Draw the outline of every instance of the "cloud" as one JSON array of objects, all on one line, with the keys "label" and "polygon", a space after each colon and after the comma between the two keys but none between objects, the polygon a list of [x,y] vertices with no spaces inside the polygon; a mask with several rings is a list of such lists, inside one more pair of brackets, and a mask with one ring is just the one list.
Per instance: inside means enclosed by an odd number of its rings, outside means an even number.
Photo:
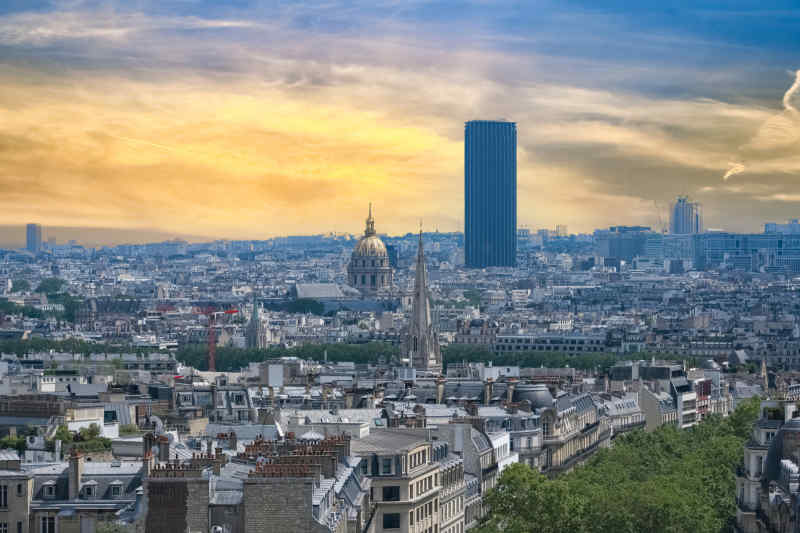
[{"label": "cloud", "polygon": [[195,17],[156,17],[134,12],[121,12],[111,9],[90,12],[74,11],[46,12],[30,12],[14,13],[0,18],[0,45],[15,46],[23,45],[42,46],[67,40],[97,40],[120,41],[142,33],[160,31],[225,29],[238,28],[252,28],[257,26],[254,22],[239,20],[212,20]]},{"label": "cloud", "polygon": [[793,102],[800,88],[800,70],[796,70],[794,82],[784,94],[782,101],[784,109],[781,113],[774,114],[761,124],[754,137],[740,148],[741,153],[746,154],[748,164],[732,163],[730,168],[723,177],[723,181],[732,176],[750,170],[769,170],[789,173],[799,171],[800,167],[795,164],[785,164],[796,160],[792,158],[780,158],[800,150],[800,115]]},{"label": "cloud", "polygon": [[[421,218],[445,231],[460,229],[463,219],[463,122],[470,119],[508,117],[519,127],[519,223],[546,228],[560,222],[585,232],[602,225],[654,223],[653,199],[666,204],[674,195],[715,190],[721,169],[747,165],[737,191],[721,187],[704,197],[707,218],[724,217],[726,204],[737,212],[757,195],[791,194],[788,173],[800,169],[797,153],[784,148],[754,157],[755,148],[742,148],[740,163],[731,163],[732,146],[744,146],[776,115],[771,85],[763,90],[770,98],[727,98],[711,89],[737,90],[749,73],[665,60],[677,45],[726,49],[726,43],[675,32],[648,33],[622,16],[571,10],[543,1],[535,13],[511,3],[498,7],[479,2],[457,7],[425,2],[262,4],[202,4],[203,9],[142,2],[133,10],[123,5],[63,4],[58,11],[13,13],[0,17],[0,46],[4,46],[0,96],[0,222],[16,222],[35,209],[47,224],[158,228],[219,236],[263,236],[289,232],[360,231],[367,202],[375,202],[380,231],[406,232]],[[758,211],[736,220],[743,226],[758,224]],[[630,56],[633,41],[642,57]],[[796,88],[785,99],[792,108]],[[560,20],[557,32],[546,22]]]},{"label": "cloud", "polygon": [[739,163],[731,162],[728,170],[723,177],[723,180],[726,181],[731,177],[737,174],[741,173],[745,171],[745,166]]}]

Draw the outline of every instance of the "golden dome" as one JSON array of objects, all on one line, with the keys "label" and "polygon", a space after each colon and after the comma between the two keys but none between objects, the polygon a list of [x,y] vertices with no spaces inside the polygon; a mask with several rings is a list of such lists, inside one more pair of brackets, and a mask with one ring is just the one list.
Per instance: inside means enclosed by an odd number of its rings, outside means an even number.
[{"label": "golden dome", "polygon": [[366,257],[387,257],[387,251],[385,246],[381,239],[377,236],[374,226],[374,220],[372,216],[371,203],[369,204],[369,214],[366,220],[366,226],[364,234],[355,247],[353,252],[353,256]]},{"label": "golden dome", "polygon": [[376,235],[366,235],[361,238],[355,247],[353,253],[354,256],[365,257],[387,257],[387,251],[385,246],[381,239]]}]

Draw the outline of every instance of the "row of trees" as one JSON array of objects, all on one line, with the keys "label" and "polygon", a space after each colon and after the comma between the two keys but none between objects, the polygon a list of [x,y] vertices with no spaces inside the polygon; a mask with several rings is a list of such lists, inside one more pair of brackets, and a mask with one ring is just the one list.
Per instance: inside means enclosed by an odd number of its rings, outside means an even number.
[{"label": "row of trees", "polygon": [[[21,356],[31,353],[53,351],[75,354],[85,354],[83,355],[110,353],[132,353],[138,349],[124,345],[113,345],[102,343],[92,343],[73,338],[62,340],[55,340],[38,337],[32,337],[26,340],[16,339],[0,339],[0,353],[11,353]],[[138,351],[147,352],[153,351],[139,347]]]},{"label": "row of trees", "polygon": [[[342,343],[306,345],[292,348],[272,347],[265,349],[248,349],[228,347],[218,347],[216,356],[217,368],[222,371],[237,371],[252,362],[259,362],[286,356],[322,361],[327,351],[327,359],[332,362],[352,361],[358,364],[387,362],[400,357],[401,347],[385,342],[371,342],[364,344],[348,344]],[[571,355],[561,352],[544,352],[532,351],[495,354],[485,345],[452,344],[442,348],[443,365],[464,362],[491,362],[496,366],[510,365],[524,367],[541,367],[556,368],[571,367],[582,370],[594,370],[603,373],[619,361],[633,357],[649,360],[650,354],[585,353],[580,355]],[[6,339],[0,341],[0,353],[14,353],[21,356],[27,353],[53,350],[62,352],[85,354],[131,352],[152,352],[153,348],[147,348],[86,342],[74,339],[58,341],[34,337],[28,340]],[[207,370],[207,345],[203,344],[183,345],[175,354],[178,361],[202,370]],[[691,359],[688,364],[695,367],[697,362]]]},{"label": "row of trees", "polygon": [[[272,347],[267,349],[247,349],[222,347],[217,349],[216,360],[218,371],[235,371],[246,366],[251,362],[258,362],[285,356],[293,356],[305,359],[322,361],[327,351],[327,359],[332,362],[351,361],[358,364],[392,360],[398,358],[401,350],[399,346],[383,342],[373,342],[365,344],[329,344],[307,345],[291,348]],[[527,367],[540,367],[561,368],[567,366],[585,370],[592,369],[604,372],[624,357],[610,353],[588,353],[580,355],[571,355],[559,352],[520,352],[504,354],[495,354],[486,346],[453,344],[442,348],[443,365],[464,362],[491,362],[497,366],[508,365]],[[178,350],[176,356],[179,361],[202,370],[206,369],[207,345],[187,345]]]},{"label": "row of trees", "polygon": [[[399,349],[391,344],[382,342],[372,342],[364,344],[323,344],[305,345],[291,348],[275,347],[264,349],[248,349],[225,347],[218,348],[216,352],[216,366],[218,371],[237,371],[252,362],[259,362],[287,356],[320,361],[324,361],[327,351],[327,360],[331,362],[344,362],[351,361],[359,364],[374,363],[380,360],[388,361],[399,354]],[[206,345],[187,345],[180,348],[176,354],[176,360],[202,370],[207,370],[207,357],[208,349]]]},{"label": "row of trees", "polygon": [[602,450],[585,464],[568,474],[552,480],[522,464],[513,465],[504,471],[496,488],[489,493],[486,500],[491,511],[480,526],[479,533],[553,533],[567,531],[596,532],[711,532],[732,531],[735,518],[735,468],[742,461],[743,445],[758,414],[758,398],[743,402],[730,417],[724,419],[715,415],[690,430],[680,430],[673,426],[664,426],[649,434],[641,430],[617,438],[610,449]]}]

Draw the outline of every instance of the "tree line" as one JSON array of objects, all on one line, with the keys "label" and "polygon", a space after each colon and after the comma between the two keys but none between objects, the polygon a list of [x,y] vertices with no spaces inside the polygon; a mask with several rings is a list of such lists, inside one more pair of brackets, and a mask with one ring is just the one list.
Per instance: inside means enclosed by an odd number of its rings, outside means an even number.
[{"label": "tree line", "polygon": [[759,398],[744,401],[727,419],[715,414],[693,428],[681,430],[672,425],[662,427],[651,433],[640,430],[618,437],[611,448],[600,451],[584,465],[558,478],[549,479],[525,465],[517,464],[508,467],[486,499],[490,512],[482,521],[477,533],[553,533],[565,531],[630,533],[646,531],[676,533],[689,531],[714,533],[732,531],[735,521],[735,470],[742,460],[744,444],[758,415]]}]

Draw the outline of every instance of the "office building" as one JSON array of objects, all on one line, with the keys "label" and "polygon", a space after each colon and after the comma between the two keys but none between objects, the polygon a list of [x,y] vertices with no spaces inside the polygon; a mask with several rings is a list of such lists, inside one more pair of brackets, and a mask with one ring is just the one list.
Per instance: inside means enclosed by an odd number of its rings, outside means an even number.
[{"label": "office building", "polygon": [[800,221],[797,219],[790,219],[787,223],[783,224],[773,223],[765,223],[764,233],[771,233],[795,235],[800,234]]},{"label": "office building", "polygon": [[516,177],[516,124],[511,121],[468,121],[465,126],[465,265],[470,268],[482,268],[496,266],[514,266],[516,259],[516,226],[517,220]]},{"label": "office building", "polygon": [[701,204],[697,202],[690,202],[687,196],[679,196],[676,200],[672,207],[670,222],[670,233],[679,235],[686,234],[693,234],[702,233],[703,229],[703,224]]},{"label": "office building", "polygon": [[32,253],[37,253],[41,251],[42,243],[42,229],[40,224],[28,224],[26,228],[26,249]]}]

